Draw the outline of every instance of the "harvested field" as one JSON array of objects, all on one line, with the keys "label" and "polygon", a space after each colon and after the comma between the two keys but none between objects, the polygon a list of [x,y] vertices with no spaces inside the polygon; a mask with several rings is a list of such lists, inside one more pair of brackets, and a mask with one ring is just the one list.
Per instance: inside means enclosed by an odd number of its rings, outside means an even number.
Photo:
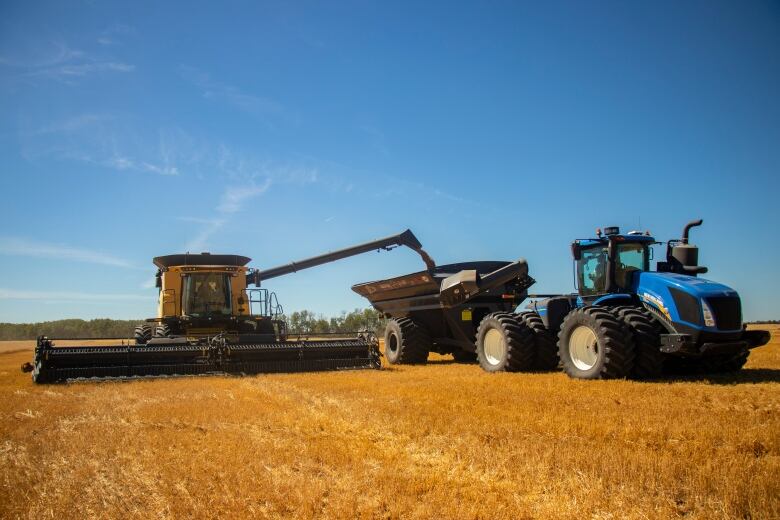
[{"label": "harvested field", "polygon": [[36,386],[18,368],[31,357],[31,342],[7,342],[0,350],[0,517],[174,517],[257,516],[261,517],[462,518],[670,518],[780,518],[780,350],[778,328],[774,326],[771,344],[755,350],[741,375],[651,382],[570,380],[562,374],[486,374],[475,365],[460,365],[438,355],[425,367],[392,367],[382,371],[190,378]]}]

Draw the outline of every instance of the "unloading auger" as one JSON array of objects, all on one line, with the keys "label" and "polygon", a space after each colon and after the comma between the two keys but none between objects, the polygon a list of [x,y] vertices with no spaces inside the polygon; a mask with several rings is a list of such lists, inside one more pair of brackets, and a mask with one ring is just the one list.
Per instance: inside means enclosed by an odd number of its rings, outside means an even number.
[{"label": "unloading auger", "polygon": [[243,256],[205,253],[195,254],[178,254],[156,257],[153,261],[158,268],[156,278],[159,295],[157,316],[136,327],[134,343],[125,345],[57,346],[54,338],[38,336],[33,363],[25,363],[23,370],[31,372],[35,383],[52,383],[72,379],[113,378],[213,374],[243,374],[380,368],[380,356],[377,339],[370,333],[358,333],[353,336],[320,334],[312,338],[289,335],[276,294],[260,287],[262,281],[375,250],[389,250],[398,246],[407,246],[419,254],[429,270],[434,270],[435,264],[410,229],[399,234],[265,270],[246,267],[251,259]]}]

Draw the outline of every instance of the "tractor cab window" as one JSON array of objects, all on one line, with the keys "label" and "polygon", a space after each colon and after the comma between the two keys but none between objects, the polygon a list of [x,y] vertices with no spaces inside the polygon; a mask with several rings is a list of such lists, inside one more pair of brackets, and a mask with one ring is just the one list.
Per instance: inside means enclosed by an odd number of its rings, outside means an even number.
[{"label": "tractor cab window", "polygon": [[183,306],[184,314],[191,316],[203,316],[212,314],[231,315],[230,275],[220,273],[193,273],[185,275],[183,282]]},{"label": "tractor cab window", "polygon": [[618,245],[618,253],[615,268],[615,281],[620,289],[629,289],[632,282],[632,273],[636,271],[644,271],[648,270],[648,255],[646,245],[638,243],[626,243]]},{"label": "tractor cab window", "polygon": [[579,291],[581,295],[589,295],[600,294],[605,293],[606,283],[607,250],[606,246],[599,245],[581,250],[581,257],[577,262],[577,272]]}]

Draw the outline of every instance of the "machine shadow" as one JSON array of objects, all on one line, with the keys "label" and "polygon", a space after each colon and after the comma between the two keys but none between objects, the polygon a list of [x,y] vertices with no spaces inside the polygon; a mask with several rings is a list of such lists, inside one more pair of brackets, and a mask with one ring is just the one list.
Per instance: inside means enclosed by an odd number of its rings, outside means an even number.
[{"label": "machine shadow", "polygon": [[758,368],[743,368],[740,372],[732,374],[706,374],[708,373],[685,375],[671,375],[658,379],[645,381],[649,383],[664,383],[671,384],[683,382],[705,382],[711,384],[723,385],[746,384],[769,383],[780,383],[780,369]]}]

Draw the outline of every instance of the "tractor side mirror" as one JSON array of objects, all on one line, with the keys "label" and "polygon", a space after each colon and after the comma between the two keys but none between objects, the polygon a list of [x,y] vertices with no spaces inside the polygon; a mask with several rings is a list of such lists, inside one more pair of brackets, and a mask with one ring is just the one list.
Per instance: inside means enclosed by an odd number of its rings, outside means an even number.
[{"label": "tractor side mirror", "polygon": [[576,242],[571,243],[571,249],[572,255],[574,260],[578,260],[577,261],[581,259],[581,249],[580,245]]}]

